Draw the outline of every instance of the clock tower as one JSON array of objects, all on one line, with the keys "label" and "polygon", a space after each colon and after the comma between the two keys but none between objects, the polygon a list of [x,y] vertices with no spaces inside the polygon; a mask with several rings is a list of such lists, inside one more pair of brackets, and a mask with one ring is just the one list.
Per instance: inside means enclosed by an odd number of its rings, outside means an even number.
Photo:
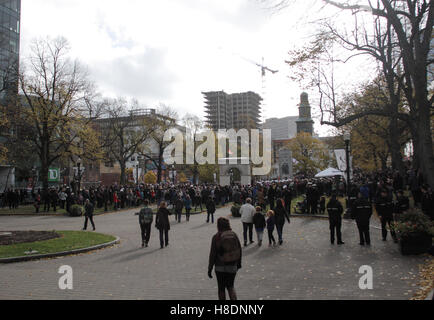
[{"label": "clock tower", "polygon": [[297,134],[301,132],[305,132],[310,134],[311,136],[313,133],[313,126],[314,122],[311,117],[311,109],[308,98],[308,94],[304,92],[301,94],[301,98],[299,108],[299,117],[297,121],[296,119],[297,129]]}]

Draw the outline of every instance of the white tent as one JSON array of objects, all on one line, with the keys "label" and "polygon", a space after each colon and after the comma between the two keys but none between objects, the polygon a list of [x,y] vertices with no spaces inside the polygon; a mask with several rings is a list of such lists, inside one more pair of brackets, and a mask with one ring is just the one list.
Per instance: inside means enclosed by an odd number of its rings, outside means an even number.
[{"label": "white tent", "polygon": [[317,178],[324,177],[343,176],[344,176],[344,173],[341,171],[337,169],[333,168],[329,168],[325,170],[321,172],[314,176]]}]

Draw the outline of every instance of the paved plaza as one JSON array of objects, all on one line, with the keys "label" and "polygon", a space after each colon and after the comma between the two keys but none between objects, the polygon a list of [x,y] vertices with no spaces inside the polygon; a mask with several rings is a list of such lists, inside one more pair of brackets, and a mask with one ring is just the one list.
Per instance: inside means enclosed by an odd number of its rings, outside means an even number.
[{"label": "paved plaza", "polygon": [[[113,247],[84,254],[51,259],[0,265],[0,299],[147,299],[182,300],[217,299],[217,285],[215,276],[210,280],[207,275],[208,258],[212,234],[216,233],[216,224],[206,224],[206,214],[193,215],[189,222],[174,222],[174,216],[170,216],[171,226],[169,246],[160,250],[158,232],[153,226],[149,248],[142,248],[138,220],[134,210],[103,215],[95,217],[96,232],[120,236],[121,242]],[[387,242],[381,241],[381,230],[371,228],[372,247],[363,247],[358,244],[358,235],[354,220],[344,221],[342,229],[345,246],[331,245],[329,241],[328,221],[323,219],[292,217],[290,225],[284,224],[284,244],[280,247],[270,248],[265,234],[263,247],[258,248],[256,243],[243,249],[243,263],[236,279],[236,287],[239,299],[265,300],[322,299],[410,299],[417,290],[418,266],[427,259],[423,256],[402,256],[397,245],[389,238]],[[54,216],[30,217],[0,217],[0,230],[81,230],[84,218],[58,217]],[[59,290],[58,283],[60,276],[58,269],[65,264],[73,268],[73,290]],[[359,289],[359,267],[369,265],[373,270],[373,290],[363,290]],[[231,218],[231,225],[242,241],[242,225],[239,219]],[[229,207],[216,210],[216,217],[229,215]],[[374,220],[373,225],[379,224]]]}]

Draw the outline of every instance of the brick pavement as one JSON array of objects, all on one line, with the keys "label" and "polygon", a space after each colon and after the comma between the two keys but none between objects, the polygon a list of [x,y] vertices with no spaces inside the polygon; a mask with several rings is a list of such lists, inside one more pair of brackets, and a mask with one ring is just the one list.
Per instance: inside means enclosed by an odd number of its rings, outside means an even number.
[{"label": "brick pavement", "polygon": [[[211,238],[216,231],[216,224],[205,224],[206,214],[193,215],[188,223],[184,219],[180,225],[171,216],[170,246],[160,250],[157,230],[153,226],[149,248],[142,249],[137,215],[132,211],[110,214],[95,217],[97,232],[112,234],[121,237],[121,244],[110,248],[84,254],[45,260],[0,265],[0,299],[188,299],[217,299],[216,278],[208,279],[207,274],[208,257]],[[243,267],[236,277],[236,287],[239,299],[267,300],[296,299],[409,299],[417,289],[418,266],[427,258],[422,256],[402,256],[393,241],[381,242],[381,230],[371,229],[372,247],[361,247],[358,243],[357,229],[353,221],[345,221],[342,228],[345,246],[330,245],[329,238],[328,222],[322,219],[292,217],[290,225],[284,224],[284,245],[276,248],[268,248],[266,236],[262,248],[252,245],[243,250]],[[0,217],[0,230],[81,230],[84,218],[56,217]],[[62,291],[58,287],[58,267],[69,264],[73,269],[73,290]],[[359,290],[358,283],[361,276],[358,272],[361,265],[371,265],[374,273],[374,290]],[[242,226],[239,219],[231,219],[231,225],[242,241]],[[229,208],[217,209],[216,217],[229,215]]]}]

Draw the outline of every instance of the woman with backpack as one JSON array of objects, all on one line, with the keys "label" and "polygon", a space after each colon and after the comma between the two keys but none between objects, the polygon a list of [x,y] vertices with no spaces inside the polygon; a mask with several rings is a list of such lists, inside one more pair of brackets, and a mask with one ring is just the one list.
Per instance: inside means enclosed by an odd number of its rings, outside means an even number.
[{"label": "woman with backpack", "polygon": [[226,300],[226,290],[227,288],[230,300],[237,300],[236,293],[234,287],[234,282],[237,272],[241,267],[241,261],[242,253],[241,244],[238,237],[235,232],[232,231],[230,225],[229,220],[221,216],[217,221],[217,228],[218,232],[213,236],[209,258],[208,275],[211,280],[212,278],[212,270],[214,266],[218,284],[218,294],[219,300]]}]

